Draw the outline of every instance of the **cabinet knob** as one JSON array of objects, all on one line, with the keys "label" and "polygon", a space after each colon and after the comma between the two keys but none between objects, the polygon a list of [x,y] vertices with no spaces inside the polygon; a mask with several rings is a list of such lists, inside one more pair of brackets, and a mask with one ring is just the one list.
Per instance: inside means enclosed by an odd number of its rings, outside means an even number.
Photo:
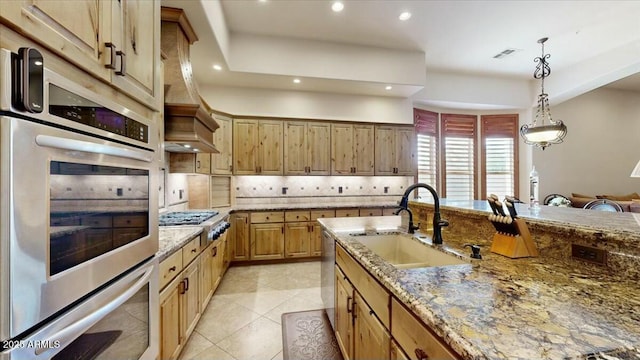
[{"label": "cabinet knob", "polygon": [[196,253],[197,252],[197,248],[196,250],[195,248],[191,250],[192,253]]},{"label": "cabinet knob", "polygon": [[416,348],[415,350],[415,354],[418,360],[428,360],[429,358],[429,357],[424,350],[420,349],[421,348]]}]

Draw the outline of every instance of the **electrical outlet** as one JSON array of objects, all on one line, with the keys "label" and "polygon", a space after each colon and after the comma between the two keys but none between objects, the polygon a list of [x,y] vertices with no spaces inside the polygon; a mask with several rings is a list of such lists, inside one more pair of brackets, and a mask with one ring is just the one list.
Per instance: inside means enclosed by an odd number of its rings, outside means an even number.
[{"label": "electrical outlet", "polygon": [[343,188],[344,187],[340,186],[338,188],[338,193],[342,194],[341,193],[343,192]]},{"label": "electrical outlet", "polygon": [[575,258],[602,265],[606,265],[606,260],[607,254],[606,250],[590,247],[574,244],[572,244],[572,257]]}]

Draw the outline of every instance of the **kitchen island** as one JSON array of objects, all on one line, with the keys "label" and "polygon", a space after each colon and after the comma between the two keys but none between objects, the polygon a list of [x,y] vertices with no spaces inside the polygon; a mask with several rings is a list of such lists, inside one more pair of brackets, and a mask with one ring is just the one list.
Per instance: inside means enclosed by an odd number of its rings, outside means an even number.
[{"label": "kitchen island", "polygon": [[[436,334],[447,346],[464,359],[488,359],[507,358],[530,359],[593,358],[636,358],[640,356],[640,300],[636,297],[640,292],[638,281],[614,274],[607,267],[587,266],[581,262],[546,256],[531,258],[511,259],[489,252],[484,247],[482,260],[469,259],[460,239],[448,238],[445,232],[443,245],[433,247],[466,257],[470,264],[406,269],[396,268],[362,244],[353,233],[398,231],[400,216],[388,217],[320,219],[321,224],[331,237],[400,303]],[[482,240],[468,237],[467,242]],[[430,240],[425,238],[425,245],[430,247]]]}]

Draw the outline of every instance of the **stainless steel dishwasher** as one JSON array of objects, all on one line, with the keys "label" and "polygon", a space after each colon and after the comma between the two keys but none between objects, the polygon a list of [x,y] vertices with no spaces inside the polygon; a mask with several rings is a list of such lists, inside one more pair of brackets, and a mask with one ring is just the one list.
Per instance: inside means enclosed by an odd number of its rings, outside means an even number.
[{"label": "stainless steel dishwasher", "polygon": [[321,295],[324,306],[332,327],[335,329],[335,267],[335,239],[325,230],[323,230],[322,237],[322,250],[321,275]]}]

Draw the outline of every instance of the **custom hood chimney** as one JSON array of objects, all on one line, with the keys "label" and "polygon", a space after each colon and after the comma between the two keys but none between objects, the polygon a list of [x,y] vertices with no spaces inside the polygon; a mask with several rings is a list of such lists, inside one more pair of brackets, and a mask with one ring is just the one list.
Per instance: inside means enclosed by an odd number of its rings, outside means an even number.
[{"label": "custom hood chimney", "polygon": [[193,77],[189,47],[198,39],[185,14],[182,9],[162,7],[161,12],[162,25],[161,40],[161,46],[163,54],[166,58],[164,64],[164,70],[165,94],[164,98],[165,150],[172,152],[194,152],[219,153],[213,142],[213,133],[219,126],[207,110],[207,106],[203,104],[198,92],[197,85]]}]

